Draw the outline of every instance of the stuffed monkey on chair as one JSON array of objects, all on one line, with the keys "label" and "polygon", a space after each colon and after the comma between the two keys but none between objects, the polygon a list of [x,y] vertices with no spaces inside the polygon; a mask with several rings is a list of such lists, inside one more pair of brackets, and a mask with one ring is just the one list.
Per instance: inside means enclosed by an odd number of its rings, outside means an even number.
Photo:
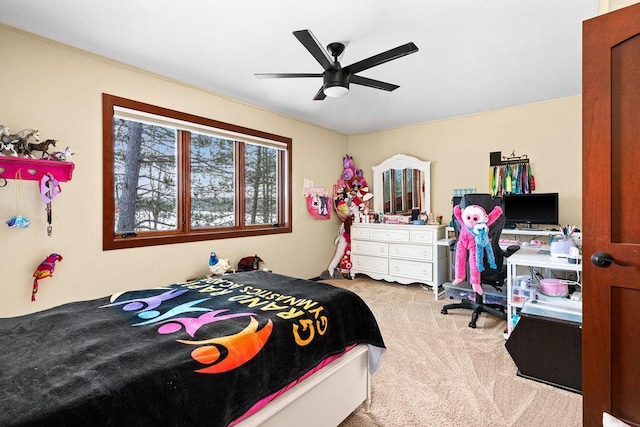
[{"label": "stuffed monkey on chair", "polygon": [[502,210],[498,205],[487,215],[486,211],[480,206],[476,205],[469,205],[462,210],[457,204],[453,210],[454,216],[462,226],[459,234],[456,248],[455,271],[455,279],[452,283],[454,286],[466,279],[467,251],[469,254],[469,260],[470,282],[474,291],[480,295],[483,293],[480,277],[480,273],[484,270],[484,264],[482,261],[485,250],[492,268],[496,268],[494,255],[487,235],[488,227],[502,214]]}]

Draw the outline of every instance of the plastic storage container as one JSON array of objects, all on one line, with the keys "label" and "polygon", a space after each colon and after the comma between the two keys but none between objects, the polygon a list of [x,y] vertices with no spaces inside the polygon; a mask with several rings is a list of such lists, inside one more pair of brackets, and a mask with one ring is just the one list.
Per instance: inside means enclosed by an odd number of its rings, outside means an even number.
[{"label": "plastic storage container", "polygon": [[546,279],[540,279],[540,287],[542,294],[547,296],[558,297],[567,297],[569,293],[568,282],[564,280],[553,278]]},{"label": "plastic storage container", "polygon": [[523,303],[528,300],[536,299],[538,290],[536,287],[530,286],[532,287],[516,287],[512,288],[512,303],[517,303],[515,304]]},{"label": "plastic storage container", "polygon": [[538,286],[532,283],[532,279],[530,275],[518,275],[513,278],[512,285],[512,303],[517,304],[521,304],[528,300],[536,299],[539,290]]},{"label": "plastic storage container", "polygon": [[[456,299],[460,300],[465,299],[475,301],[476,294],[468,282],[463,282],[454,287],[451,283],[446,283],[443,285],[445,292],[445,297],[451,299]],[[489,304],[498,304],[507,307],[507,300],[506,285],[502,287],[502,290],[498,290],[490,286],[483,285],[483,302]]]}]

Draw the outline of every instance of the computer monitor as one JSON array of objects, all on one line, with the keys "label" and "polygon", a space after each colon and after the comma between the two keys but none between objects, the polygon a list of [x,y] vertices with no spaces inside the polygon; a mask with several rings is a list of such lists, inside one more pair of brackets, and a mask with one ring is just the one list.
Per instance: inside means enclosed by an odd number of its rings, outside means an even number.
[{"label": "computer monitor", "polygon": [[545,224],[558,225],[559,221],[559,210],[558,193],[533,193],[531,194],[507,194],[503,195],[503,206],[507,223],[518,224],[526,224],[529,229],[533,224]]},{"label": "computer monitor", "polygon": [[[494,202],[494,204],[500,206],[502,209],[503,205],[502,197],[498,196],[493,196],[492,198]],[[463,196],[453,196],[452,199],[452,204],[453,206],[460,205]]]}]

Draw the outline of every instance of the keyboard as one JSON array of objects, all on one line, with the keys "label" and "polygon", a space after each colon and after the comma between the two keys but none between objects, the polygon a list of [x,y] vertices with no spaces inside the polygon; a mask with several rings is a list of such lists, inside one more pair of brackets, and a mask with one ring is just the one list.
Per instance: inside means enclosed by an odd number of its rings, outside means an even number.
[{"label": "keyboard", "polygon": [[499,245],[502,246],[519,245],[521,241],[513,239],[500,238],[499,241]]}]

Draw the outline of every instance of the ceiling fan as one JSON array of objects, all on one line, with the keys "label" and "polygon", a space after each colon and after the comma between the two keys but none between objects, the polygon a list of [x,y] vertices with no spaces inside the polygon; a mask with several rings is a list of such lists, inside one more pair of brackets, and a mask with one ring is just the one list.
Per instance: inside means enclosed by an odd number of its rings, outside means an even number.
[{"label": "ceiling fan", "polygon": [[349,84],[351,83],[388,91],[393,91],[400,86],[356,75],[359,72],[418,51],[417,46],[411,42],[359,61],[343,68],[338,61],[338,57],[343,53],[345,47],[344,43],[335,42],[328,45],[326,50],[322,47],[310,30],[299,30],[292,33],[320,64],[325,71],[321,73],[255,73],[257,78],[296,78],[323,77],[323,84],[313,99],[322,101],[326,96],[333,97],[340,97],[346,95],[349,91]]}]

